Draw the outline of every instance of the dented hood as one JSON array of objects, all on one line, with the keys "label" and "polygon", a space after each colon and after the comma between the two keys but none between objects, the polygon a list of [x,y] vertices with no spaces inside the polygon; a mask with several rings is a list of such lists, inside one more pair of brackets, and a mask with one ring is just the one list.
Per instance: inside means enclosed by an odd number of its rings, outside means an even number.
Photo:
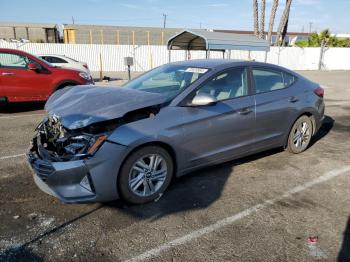
[{"label": "dented hood", "polygon": [[62,125],[68,129],[73,129],[82,128],[94,123],[109,120],[116,119],[122,117],[127,113],[131,111],[147,107],[164,103],[166,101],[166,97],[160,94],[151,93],[137,90],[119,87],[80,86],[75,86],[62,89],[55,92],[48,100],[45,106],[45,109],[49,115],[58,117]]}]

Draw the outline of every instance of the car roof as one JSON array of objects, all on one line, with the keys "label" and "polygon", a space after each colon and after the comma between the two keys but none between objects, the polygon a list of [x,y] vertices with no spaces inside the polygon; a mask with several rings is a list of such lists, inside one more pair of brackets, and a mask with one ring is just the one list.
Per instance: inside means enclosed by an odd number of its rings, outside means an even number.
[{"label": "car roof", "polygon": [[244,62],[243,60],[225,59],[196,59],[192,60],[180,61],[171,63],[171,64],[178,65],[186,66],[201,67],[213,69],[220,66],[227,65],[231,65],[231,64]]},{"label": "car roof", "polygon": [[231,59],[196,59],[192,60],[180,61],[171,63],[171,64],[178,65],[186,66],[201,67],[212,69],[225,67],[225,66],[229,67],[234,66],[259,66],[276,67],[276,65],[271,64],[267,63],[252,61],[247,60]]},{"label": "car roof", "polygon": [[174,62],[169,64],[178,65],[192,67],[199,67],[211,69],[234,67],[235,66],[250,66],[265,67],[273,69],[281,70],[286,71],[295,75],[297,75],[297,73],[286,68],[282,67],[278,65],[262,62],[233,59],[193,59],[195,60],[190,60]]},{"label": "car roof", "polygon": [[64,55],[52,54],[38,54],[35,56],[49,56],[56,57],[60,57],[69,58]]}]

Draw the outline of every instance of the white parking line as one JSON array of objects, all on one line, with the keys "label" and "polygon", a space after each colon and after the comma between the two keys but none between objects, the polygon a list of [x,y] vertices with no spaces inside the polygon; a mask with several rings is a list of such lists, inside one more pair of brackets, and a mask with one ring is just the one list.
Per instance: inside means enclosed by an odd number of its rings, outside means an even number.
[{"label": "white parking line", "polygon": [[5,115],[5,116],[0,115],[0,119],[8,119],[17,118],[24,117],[39,116],[43,116],[46,114],[26,114],[22,115],[9,116]]},{"label": "white parking line", "polygon": [[127,262],[131,262],[142,261],[157,256],[166,251],[174,247],[187,243],[204,235],[212,232],[221,228],[232,224],[248,216],[272,205],[279,201],[290,197],[295,194],[310,188],[321,183],[328,181],[336,177],[345,173],[350,172],[350,165],[349,165],[342,168],[330,171],[324,175],[317,178],[299,186],[293,188],[282,195],[272,199],[267,200],[260,204],[258,204],[243,211],[232,216],[220,220],[215,223],[205,227],[173,240],[152,249],[132,258],[126,260]]},{"label": "white parking line", "polygon": [[14,155],[4,156],[0,157],[0,160],[4,160],[7,159],[21,157],[26,155],[23,153],[21,154]]}]

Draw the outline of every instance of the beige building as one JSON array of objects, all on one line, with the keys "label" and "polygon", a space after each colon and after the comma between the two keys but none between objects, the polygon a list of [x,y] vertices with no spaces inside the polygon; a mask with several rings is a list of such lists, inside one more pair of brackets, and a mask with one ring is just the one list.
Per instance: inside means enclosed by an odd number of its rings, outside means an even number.
[{"label": "beige building", "polygon": [[60,42],[59,34],[57,28],[58,27],[54,24],[24,23],[0,22],[0,39],[11,40],[28,40],[31,42],[52,43],[56,43]]},{"label": "beige building", "polygon": [[182,31],[182,29],[176,28],[169,28],[145,27],[114,26],[81,25],[73,24],[64,24],[64,43],[85,44],[102,44],[125,45],[166,45],[168,39],[176,33]]}]

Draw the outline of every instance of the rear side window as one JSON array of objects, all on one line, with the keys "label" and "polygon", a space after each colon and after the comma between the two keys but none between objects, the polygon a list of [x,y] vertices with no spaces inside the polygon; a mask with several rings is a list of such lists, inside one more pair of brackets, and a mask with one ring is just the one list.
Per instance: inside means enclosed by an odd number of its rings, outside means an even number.
[{"label": "rear side window", "polygon": [[283,72],[283,75],[285,87],[287,87],[293,84],[295,81],[296,80],[294,76],[288,73]]},{"label": "rear side window", "polygon": [[253,76],[255,84],[255,87],[256,93],[263,93],[281,89],[285,88],[289,86],[295,82],[295,78],[293,75],[280,71],[276,70],[262,69],[253,69]]},{"label": "rear side window", "polygon": [[57,57],[47,56],[46,56],[44,59],[49,62],[52,63],[69,63],[65,60]]}]

